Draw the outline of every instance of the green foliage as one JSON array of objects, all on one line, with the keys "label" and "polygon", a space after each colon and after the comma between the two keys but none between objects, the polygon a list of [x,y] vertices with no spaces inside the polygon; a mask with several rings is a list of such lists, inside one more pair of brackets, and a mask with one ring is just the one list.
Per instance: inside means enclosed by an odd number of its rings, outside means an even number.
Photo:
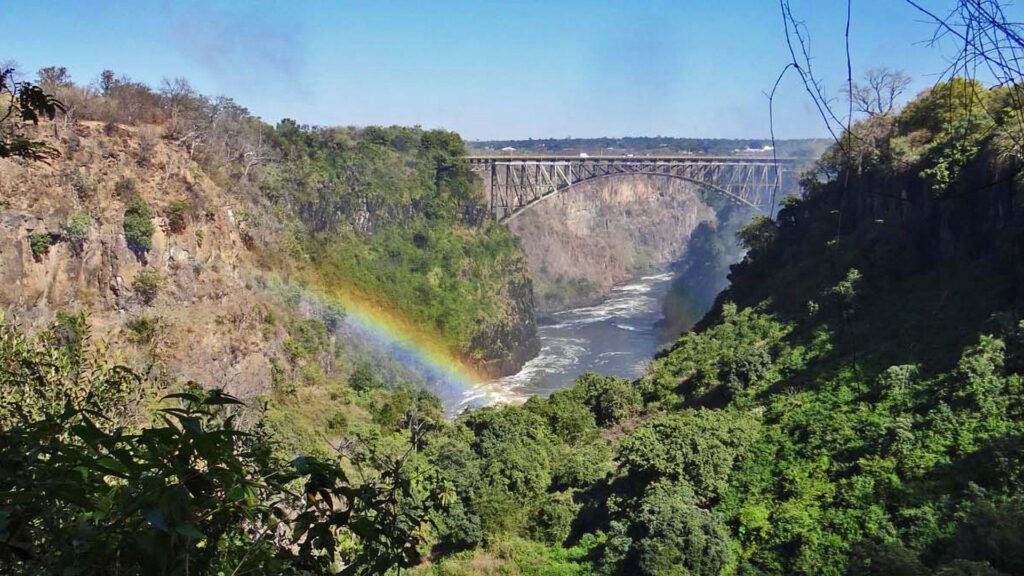
[{"label": "green foliage", "polygon": [[572,495],[564,491],[545,495],[537,505],[537,510],[530,523],[530,532],[532,537],[538,541],[554,545],[559,545],[566,541],[570,533],[571,526],[578,512],[579,506],[573,502]]},{"label": "green foliage", "polygon": [[714,513],[698,506],[692,492],[683,484],[658,483],[650,487],[641,502],[633,528],[638,531],[637,548],[639,574],[654,576],[714,576],[720,574],[730,558],[724,527]]},{"label": "green foliage", "polygon": [[311,359],[326,346],[328,339],[327,328],[323,321],[316,318],[309,318],[296,321],[290,331],[290,338],[285,344],[285,349],[290,359],[294,362]]},{"label": "green foliage", "polygon": [[948,557],[963,559],[980,563],[986,563],[999,572],[1012,575],[1024,573],[1024,558],[1019,554],[1024,543],[1024,503],[1019,498],[1011,501],[995,503],[990,501],[979,502],[970,512],[965,521],[958,528],[946,553]]},{"label": "green foliage", "polygon": [[85,315],[61,312],[47,330],[34,337],[28,336],[0,315],[0,430],[7,430],[17,422],[44,419],[61,413],[69,407],[82,409],[87,403],[96,407],[113,422],[123,422],[131,419],[135,403],[142,391],[137,377],[119,366],[112,365],[101,355],[86,346],[89,333],[88,319]]},{"label": "green foliage", "polygon": [[132,289],[144,304],[148,304],[152,303],[165,285],[165,280],[161,274],[152,268],[144,268],[137,273],[132,283]]},{"label": "green foliage", "polygon": [[136,198],[128,203],[124,214],[123,227],[125,239],[130,249],[139,254],[149,251],[152,247],[152,238],[155,228],[152,222],[153,213],[146,203],[140,198]]},{"label": "green foliage", "polygon": [[126,321],[125,326],[129,331],[129,340],[138,344],[149,344],[155,336],[160,326],[159,319],[143,314],[141,314]]},{"label": "green foliage", "polygon": [[93,221],[90,215],[84,212],[74,212],[67,217],[61,226],[61,237],[71,248],[76,253],[80,253],[88,236],[89,229],[93,226]]},{"label": "green foliage", "polygon": [[352,389],[361,392],[365,392],[384,388],[385,384],[370,365],[367,363],[360,363],[353,371],[349,377],[348,384]]},{"label": "green foliage", "polygon": [[606,427],[621,422],[637,413],[642,405],[640,394],[634,386],[627,379],[619,378],[603,377],[589,372],[579,377],[571,394],[591,410],[598,425]]},{"label": "green foliage", "polygon": [[699,333],[688,333],[681,336],[666,355],[657,359],[641,384],[648,401],[675,405],[683,402],[698,405],[716,405],[749,389],[759,389],[778,381],[786,360],[781,353],[781,342],[791,329],[768,315],[751,308],[738,311],[736,305],[727,303],[721,307],[718,323]]},{"label": "green foliage", "polygon": [[673,482],[683,482],[691,487],[697,502],[704,504],[713,503],[726,490],[733,466],[753,440],[756,424],[744,418],[720,410],[686,410],[653,419],[634,430],[622,441],[617,458],[635,488],[660,479],[667,479]]},{"label": "green foliage", "polygon": [[848,572],[849,576],[927,576],[930,572],[918,559],[914,553],[899,544],[865,542],[858,545],[854,550],[851,556]]},{"label": "green foliage", "polygon": [[737,234],[743,246],[748,250],[754,253],[762,252],[770,246],[776,237],[777,233],[777,225],[772,219],[763,215],[759,215],[752,218],[751,222],[739,229]]},{"label": "green foliage", "polygon": [[369,451],[357,456],[380,471],[371,479],[353,482],[341,467],[302,456],[288,461],[278,459],[262,428],[239,429],[242,402],[221,392],[192,390],[166,396],[155,424],[139,426],[137,419],[116,419],[119,409],[129,405],[117,390],[137,391],[141,380],[126,368],[77,370],[70,368],[68,348],[24,337],[14,326],[4,323],[0,332],[0,422],[0,564],[6,572],[29,574],[75,573],[80,574],[333,573],[378,574],[419,563],[419,547],[428,518],[438,510],[447,489],[431,471],[412,471],[405,461]]},{"label": "green foliage", "polygon": [[542,418],[524,410],[501,408],[480,410],[469,415],[464,423],[474,434],[473,449],[486,464],[481,471],[485,484],[493,488],[499,488],[523,500],[538,496],[546,491],[551,481],[550,464],[552,441]]},{"label": "green foliage", "polygon": [[[589,406],[579,401],[578,395],[571,391],[558,391],[547,400],[543,401],[536,397],[530,398],[526,403],[527,408],[544,417],[555,436],[568,444],[577,444],[592,440],[597,431],[595,416]],[[588,375],[583,378],[601,378],[594,375]]]},{"label": "green foliage", "polygon": [[54,242],[52,234],[47,233],[34,233],[29,236],[29,244],[33,257],[37,260],[46,255]]},{"label": "green foliage", "polygon": [[187,201],[178,200],[170,203],[166,209],[165,213],[170,231],[176,233],[180,233],[184,231],[188,223],[188,217],[192,210],[191,204]]}]

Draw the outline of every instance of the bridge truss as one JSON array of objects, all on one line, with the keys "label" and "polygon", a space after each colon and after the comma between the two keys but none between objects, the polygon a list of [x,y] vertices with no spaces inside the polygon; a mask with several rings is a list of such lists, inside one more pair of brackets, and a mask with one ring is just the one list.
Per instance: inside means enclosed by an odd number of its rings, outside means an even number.
[{"label": "bridge truss", "polygon": [[473,156],[468,158],[473,170],[482,174],[489,189],[490,210],[500,222],[511,219],[535,204],[583,182],[622,175],[651,175],[685,180],[720,194],[731,201],[771,215],[773,193],[780,189],[784,174],[792,171],[795,160],[742,156],[725,156],[719,157],[686,155],[682,156],[635,157],[629,156],[603,157],[535,156],[523,157],[497,156]]}]

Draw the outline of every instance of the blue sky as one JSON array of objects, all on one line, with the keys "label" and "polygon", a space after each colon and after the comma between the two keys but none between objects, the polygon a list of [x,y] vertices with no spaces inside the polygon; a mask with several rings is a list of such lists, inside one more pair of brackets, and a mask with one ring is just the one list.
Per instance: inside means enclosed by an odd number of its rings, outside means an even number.
[{"label": "blue sky", "polygon": [[[53,64],[67,66],[77,81],[91,81],[104,67],[156,86],[165,77],[184,76],[204,93],[228,95],[271,123],[288,116],[304,123],[325,125],[414,124],[455,129],[469,139],[657,135],[685,137],[765,137],[768,132],[767,92],[788,59],[777,0],[567,1],[318,1],[240,2],[150,1],[126,2],[37,0],[6,5],[0,60],[11,59],[27,70]],[[934,28],[902,0],[853,0],[852,59],[855,73],[883,64],[912,74],[914,92],[934,82],[952,51],[925,45]],[[843,32],[845,0],[793,0],[794,13],[808,24],[817,67],[829,88],[838,89],[844,80]],[[792,74],[779,91],[775,121],[779,137],[823,136],[826,130]],[[944,0],[923,0],[938,11],[951,3]]]}]

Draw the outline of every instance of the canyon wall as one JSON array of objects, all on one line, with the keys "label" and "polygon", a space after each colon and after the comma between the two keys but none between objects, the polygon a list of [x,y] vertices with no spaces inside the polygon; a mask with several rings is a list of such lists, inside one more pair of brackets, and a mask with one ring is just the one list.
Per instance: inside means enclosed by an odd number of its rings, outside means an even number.
[{"label": "canyon wall", "polygon": [[685,181],[655,176],[638,175],[602,179],[580,184],[525,211],[508,222],[526,252],[539,312],[550,312],[586,304],[601,299],[613,286],[645,272],[663,269],[681,256],[692,233],[701,222],[715,223],[715,213],[702,199],[702,193],[698,187]]},{"label": "canyon wall", "polygon": [[[96,123],[83,123],[53,142],[62,149],[62,157],[48,164],[0,160],[0,286],[0,312],[31,331],[41,330],[60,313],[87,311],[92,335],[116,348],[126,363],[223,388],[242,397],[252,397],[269,387],[273,362],[285,363],[286,328],[270,319],[284,317],[280,303],[259,285],[258,253],[252,249],[266,239],[247,222],[257,208],[250,200],[220,188],[177,147],[136,128],[104,127]],[[151,212],[146,216],[152,224],[151,247],[143,253],[129,247],[122,224],[127,205],[133,200],[142,201]]]}]

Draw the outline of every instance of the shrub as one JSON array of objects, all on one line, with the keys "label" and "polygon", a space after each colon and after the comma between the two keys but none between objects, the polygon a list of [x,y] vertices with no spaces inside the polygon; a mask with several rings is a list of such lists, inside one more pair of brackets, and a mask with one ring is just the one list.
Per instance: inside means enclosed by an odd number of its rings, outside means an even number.
[{"label": "shrub", "polygon": [[708,576],[720,574],[730,557],[726,532],[719,518],[711,511],[698,506],[693,494],[686,484],[659,483],[651,488],[644,496],[634,521],[643,537],[636,544],[640,574],[685,574],[695,576]]},{"label": "shrub", "polygon": [[285,347],[290,359],[295,362],[301,359],[310,359],[327,347],[328,341],[328,336],[325,324],[317,319],[304,319],[295,323],[292,327],[290,339],[286,342]]},{"label": "shrub", "polygon": [[530,528],[531,534],[537,540],[554,545],[559,545],[567,540],[580,506],[574,503],[571,494],[563,492],[544,495],[540,500]]},{"label": "shrub", "polygon": [[146,315],[140,315],[130,319],[126,322],[125,326],[130,332],[128,338],[131,342],[139,344],[147,344],[152,341],[159,326],[159,319]]},{"label": "shrub", "polygon": [[618,461],[627,474],[632,485],[637,486],[656,479],[666,479],[676,482],[682,481],[691,487],[699,503],[713,502],[726,488],[734,463],[746,450],[755,432],[755,425],[752,420],[715,410],[692,410],[688,409],[649,420],[626,436],[619,448]]},{"label": "shrub", "polygon": [[597,424],[604,427],[618,423],[636,414],[642,406],[642,400],[638,390],[627,380],[622,378],[604,377],[591,373],[580,376],[577,380],[573,393],[579,394],[584,404],[590,408],[596,418]]},{"label": "shrub", "polygon": [[385,384],[377,374],[370,364],[366,363],[361,363],[355,369],[349,377],[348,382],[349,386],[354,390],[361,392],[377,389],[385,388]]},{"label": "shrub", "polygon": [[768,217],[761,215],[757,215],[749,223],[741,228],[737,233],[737,235],[742,245],[748,250],[752,252],[764,252],[774,242],[778,232],[776,223]]},{"label": "shrub", "polygon": [[80,200],[86,200],[94,196],[97,188],[96,183],[88,173],[83,171],[78,171],[71,177],[71,187]]},{"label": "shrub", "polygon": [[55,319],[49,327],[49,337],[51,342],[58,347],[67,351],[72,359],[72,364],[80,362],[84,344],[89,338],[88,318],[84,312],[75,313],[64,311],[58,311]]},{"label": "shrub", "polygon": [[74,252],[79,253],[81,250],[88,235],[88,232],[93,222],[91,217],[87,213],[81,212],[77,212],[69,215],[61,226],[61,235],[63,240],[67,242]]},{"label": "shrub", "polygon": [[138,254],[148,251],[152,248],[152,236],[154,232],[154,227],[152,221],[152,212],[142,199],[135,199],[129,203],[125,211],[123,226],[125,238],[129,248]]},{"label": "shrub", "polygon": [[51,245],[53,244],[53,237],[48,233],[37,233],[29,235],[29,242],[32,254],[37,261],[41,259],[41,257],[47,254]]},{"label": "shrub", "polygon": [[136,192],[136,182],[131,176],[122,176],[115,182],[114,189],[115,194],[122,198],[130,198],[134,196]]},{"label": "shrub", "polygon": [[145,268],[138,273],[132,285],[133,290],[138,294],[142,301],[147,304],[151,303],[156,297],[164,284],[164,280],[162,276],[154,270],[149,268]]},{"label": "shrub", "polygon": [[183,232],[187,225],[188,221],[188,215],[191,211],[191,204],[186,201],[174,201],[168,207],[165,212],[165,216],[167,217],[170,230],[175,233],[179,233]]}]

